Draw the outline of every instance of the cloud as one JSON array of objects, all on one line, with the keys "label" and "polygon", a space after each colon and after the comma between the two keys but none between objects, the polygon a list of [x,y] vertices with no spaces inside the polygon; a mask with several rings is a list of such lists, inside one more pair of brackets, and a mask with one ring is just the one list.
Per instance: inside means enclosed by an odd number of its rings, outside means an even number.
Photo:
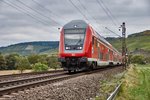
[{"label": "cloud", "polygon": [[[58,28],[60,28],[65,24],[70,21],[75,19],[79,19],[86,20],[96,31],[100,32],[101,35],[106,36],[109,34],[113,36],[116,36],[104,28],[107,27],[119,34],[118,27],[123,23],[121,22],[126,22],[127,32],[127,34],[135,33],[141,31],[150,29],[150,15],[149,11],[150,7],[150,1],[148,0],[99,0],[104,8],[106,9],[106,11],[104,11],[104,9],[98,4],[97,0],[71,0],[78,8],[77,10],[72,4],[71,4],[70,0],[29,0],[24,1],[20,0],[22,2],[26,4],[27,6],[17,1],[19,0],[1,0],[0,3],[0,23],[1,21],[0,28],[0,46],[8,45],[14,43],[25,42],[30,41],[59,40],[59,33],[60,35]],[[117,25],[115,26],[112,21],[110,17],[107,16],[106,12],[110,11],[114,17],[113,18],[113,19]],[[17,5],[18,7],[22,7],[16,9],[5,3],[4,2],[4,1],[12,5],[13,6]],[[88,19],[87,21],[85,17],[84,19],[83,13]],[[33,8],[31,9],[26,6]],[[79,8],[80,11],[78,11]],[[19,11],[17,10],[20,9]]]}]

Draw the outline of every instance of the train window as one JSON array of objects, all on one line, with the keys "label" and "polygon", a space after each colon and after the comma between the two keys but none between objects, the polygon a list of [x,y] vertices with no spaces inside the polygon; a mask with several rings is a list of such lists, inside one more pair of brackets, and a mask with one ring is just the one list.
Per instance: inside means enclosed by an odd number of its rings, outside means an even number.
[{"label": "train window", "polygon": [[109,54],[106,54],[106,60],[109,60]]},{"label": "train window", "polygon": [[98,40],[96,38],[96,47],[98,47]]},{"label": "train window", "polygon": [[84,41],[85,37],[85,29],[65,29],[64,32],[64,40],[65,44],[64,42],[65,48],[65,50],[82,50],[83,48]]},{"label": "train window", "polygon": [[92,37],[92,45],[94,45],[94,37]]},{"label": "train window", "polygon": [[100,48],[98,46],[98,57],[100,60]]},{"label": "train window", "polygon": [[104,53],[100,52],[100,60],[103,60],[103,54]]},{"label": "train window", "polygon": [[95,47],[97,47],[97,39],[95,37],[94,42]]}]

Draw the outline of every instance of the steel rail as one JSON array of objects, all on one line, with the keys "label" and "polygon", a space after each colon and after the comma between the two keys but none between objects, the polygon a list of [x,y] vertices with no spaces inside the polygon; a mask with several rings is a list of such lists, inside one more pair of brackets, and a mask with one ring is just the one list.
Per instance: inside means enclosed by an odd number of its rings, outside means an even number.
[{"label": "steel rail", "polygon": [[31,75],[44,74],[51,73],[64,72],[64,70],[53,70],[51,71],[38,72],[31,72],[27,73],[15,74],[4,75],[0,75],[0,79],[2,79],[12,77],[20,77],[24,76]]},{"label": "steel rail", "polygon": [[[64,74],[64,76],[62,75],[59,76],[61,77],[55,77],[51,78],[53,77],[47,78],[43,78],[40,80],[36,79],[38,80],[32,81],[32,80],[27,83],[25,83],[26,81],[23,82],[23,84],[18,84],[14,83],[14,85],[11,85],[7,87],[8,86],[1,88],[0,89],[0,96],[2,96],[6,94],[8,94],[8,95],[15,92],[19,92],[18,91],[32,88],[37,87],[39,86],[48,84],[60,81],[65,80],[72,78],[74,78],[80,76],[86,75],[94,73],[98,73],[99,72],[104,71],[115,68],[116,67],[105,67],[107,68],[102,68],[100,69],[87,72],[83,72],[79,73],[81,72],[74,74]],[[11,81],[10,83],[12,84]],[[21,81],[23,81],[22,79]]]},{"label": "steel rail", "polygon": [[13,80],[0,82],[0,88],[6,87],[7,85],[7,87],[12,85],[24,83],[27,82],[25,83],[29,82],[39,80],[50,78],[56,77],[59,76],[66,74],[64,73],[60,73],[58,74],[54,74],[39,76],[27,78],[25,78]]},{"label": "steel rail", "polygon": [[108,100],[115,100],[115,98],[117,95],[119,91],[122,84],[122,82],[118,85],[117,86],[115,89],[110,95],[107,99]]}]

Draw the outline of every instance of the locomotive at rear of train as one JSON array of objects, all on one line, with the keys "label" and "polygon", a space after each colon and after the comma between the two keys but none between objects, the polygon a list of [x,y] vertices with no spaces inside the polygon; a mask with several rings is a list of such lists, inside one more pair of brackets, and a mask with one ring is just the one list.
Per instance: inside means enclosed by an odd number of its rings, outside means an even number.
[{"label": "locomotive at rear of train", "polygon": [[88,24],[85,21],[81,20],[74,20],[64,25],[64,26],[61,31],[60,35],[59,52],[59,60],[61,63],[63,69],[66,70],[70,72],[73,71],[79,71],[97,68],[97,67],[101,67],[105,66],[121,64],[122,58],[121,53],[120,53],[108,42],[101,36]]}]

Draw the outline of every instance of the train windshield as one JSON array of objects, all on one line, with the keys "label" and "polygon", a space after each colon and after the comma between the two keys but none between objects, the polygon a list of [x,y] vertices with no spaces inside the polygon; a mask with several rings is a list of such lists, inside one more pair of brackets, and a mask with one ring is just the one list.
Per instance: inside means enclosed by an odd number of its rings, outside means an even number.
[{"label": "train windshield", "polygon": [[81,50],[83,47],[84,40],[85,34],[85,29],[65,29],[64,32],[65,34],[64,35],[65,49],[68,50]]}]

